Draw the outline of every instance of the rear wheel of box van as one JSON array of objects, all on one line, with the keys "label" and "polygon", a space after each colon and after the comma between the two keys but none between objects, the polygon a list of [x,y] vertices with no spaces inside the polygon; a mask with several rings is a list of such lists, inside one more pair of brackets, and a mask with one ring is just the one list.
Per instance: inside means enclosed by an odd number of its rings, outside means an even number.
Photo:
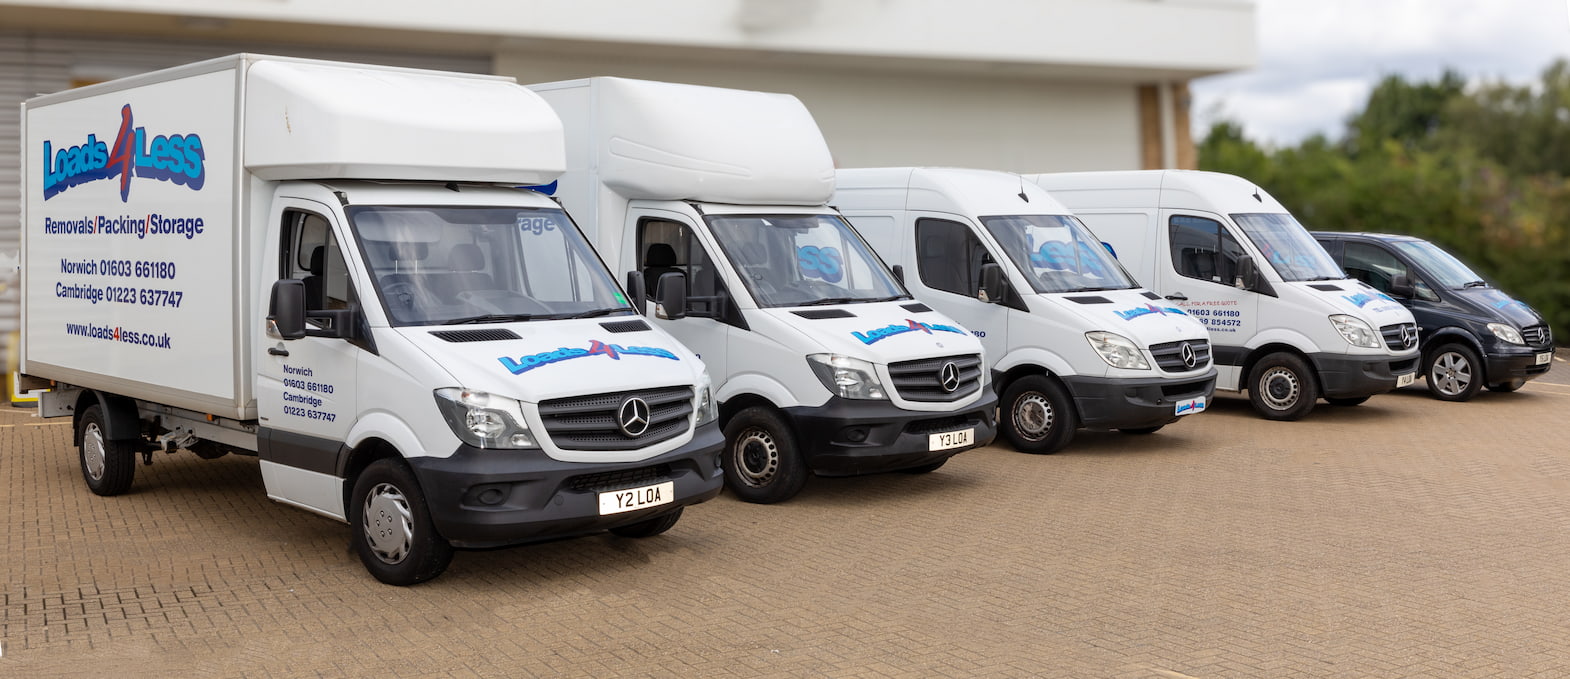
[{"label": "rear wheel of box van", "polygon": [[109,439],[106,433],[106,418],[101,405],[93,405],[85,410],[78,423],[79,459],[84,480],[91,491],[99,496],[113,496],[128,491],[134,479],[136,448],[133,442]]}]

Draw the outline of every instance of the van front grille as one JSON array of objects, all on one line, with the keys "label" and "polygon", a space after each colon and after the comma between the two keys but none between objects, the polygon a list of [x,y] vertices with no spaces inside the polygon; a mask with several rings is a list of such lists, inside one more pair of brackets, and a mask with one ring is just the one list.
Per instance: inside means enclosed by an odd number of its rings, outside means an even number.
[{"label": "van front grille", "polygon": [[890,363],[889,370],[894,388],[903,399],[915,402],[949,402],[958,400],[975,392],[980,388],[983,367],[980,355],[973,354]]},{"label": "van front grille", "polygon": [[[650,389],[547,400],[540,404],[539,412],[548,436],[559,448],[573,450],[618,450],[642,448],[676,437],[688,430],[693,409],[691,386]],[[630,402],[641,399],[643,407]]]},{"label": "van front grille", "polygon": [[[1167,372],[1186,372],[1207,367],[1211,360],[1211,349],[1207,340],[1184,340],[1153,345],[1150,346],[1150,351],[1160,369]],[[1189,364],[1188,354],[1192,355],[1192,365]],[[1184,352],[1185,344],[1192,351]]]}]

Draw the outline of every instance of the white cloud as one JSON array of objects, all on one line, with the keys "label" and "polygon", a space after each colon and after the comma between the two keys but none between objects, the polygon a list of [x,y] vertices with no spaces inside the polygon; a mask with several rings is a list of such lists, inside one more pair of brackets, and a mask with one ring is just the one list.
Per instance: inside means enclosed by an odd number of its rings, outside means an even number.
[{"label": "white cloud", "polygon": [[1276,145],[1292,144],[1316,132],[1338,137],[1348,116],[1362,106],[1373,86],[1385,75],[1399,74],[1411,80],[1435,79],[1448,67],[1472,79],[1504,79],[1519,83],[1532,80],[1556,57],[1570,58],[1570,0],[1258,0],[1260,63],[1250,71],[1202,79],[1193,83],[1196,135],[1203,135],[1217,116],[1241,122],[1250,138]]}]

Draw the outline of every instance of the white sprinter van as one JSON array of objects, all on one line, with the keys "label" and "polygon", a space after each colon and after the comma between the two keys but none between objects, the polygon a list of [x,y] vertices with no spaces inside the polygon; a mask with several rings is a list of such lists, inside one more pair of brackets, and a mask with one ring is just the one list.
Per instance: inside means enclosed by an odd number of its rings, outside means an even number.
[{"label": "white sprinter van", "polygon": [[703,364],[680,343],[638,315],[590,245],[553,200],[513,185],[549,182],[564,165],[561,121],[536,95],[506,78],[239,54],[32,99],[23,106],[23,371],[30,387],[43,387],[40,416],[72,418],[83,478],[92,492],[110,497],[129,490],[137,462],[185,449],[207,459],[233,453],[256,457],[269,498],[350,524],[350,542],[367,569],[384,583],[408,585],[438,576],[456,547],[489,547],[599,532],[648,537],[670,529],[686,506],[717,496],[722,487],[720,434]]},{"label": "white sprinter van", "polygon": [[1418,330],[1411,313],[1395,300],[1347,276],[1284,207],[1255,184],[1230,174],[1160,169],[1156,171],[1068,173],[1027,176],[1068,207],[1111,247],[1125,267],[1166,299],[1209,326],[1220,389],[1247,392],[1256,412],[1271,420],[1296,420],[1308,414],[1320,397],[1335,405],[1356,405],[1375,395],[1412,383],[1419,367]]},{"label": "white sprinter van", "polygon": [[825,476],[932,471],[959,452],[987,444],[994,438],[996,397],[990,389],[979,340],[948,317],[915,300],[843,218],[826,204],[833,190],[833,162],[814,120],[799,100],[789,95],[615,78],[596,78],[530,86],[555,108],[566,128],[568,166],[555,193],[599,247],[612,269],[628,276],[628,289],[685,293],[685,305],[657,307],[652,321],[698,353],[714,377],[727,448],[723,458],[727,487],[746,502],[780,502],[797,494],[811,473]]},{"label": "white sprinter van", "polygon": [[1000,431],[1020,452],[1051,453],[1070,443],[1078,427],[1143,434],[1205,409],[1216,383],[1206,328],[1181,310],[1140,286],[1082,223],[1043,190],[1014,174],[982,170],[902,167],[838,170],[832,202],[884,259],[898,267],[905,284],[924,302],[957,320],[982,339],[1000,403]]}]

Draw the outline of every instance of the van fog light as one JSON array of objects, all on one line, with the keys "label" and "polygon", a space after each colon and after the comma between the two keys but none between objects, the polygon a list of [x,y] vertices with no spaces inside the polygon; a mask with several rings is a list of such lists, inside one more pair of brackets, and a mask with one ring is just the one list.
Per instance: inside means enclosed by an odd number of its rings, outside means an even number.
[{"label": "van fog light", "polygon": [[493,506],[501,504],[506,498],[506,494],[501,488],[492,486],[485,488],[478,493],[476,498],[480,504]]},{"label": "van fog light", "polygon": [[847,429],[842,432],[845,439],[850,442],[857,443],[864,442],[868,436],[868,431],[864,428],[856,427]]}]

